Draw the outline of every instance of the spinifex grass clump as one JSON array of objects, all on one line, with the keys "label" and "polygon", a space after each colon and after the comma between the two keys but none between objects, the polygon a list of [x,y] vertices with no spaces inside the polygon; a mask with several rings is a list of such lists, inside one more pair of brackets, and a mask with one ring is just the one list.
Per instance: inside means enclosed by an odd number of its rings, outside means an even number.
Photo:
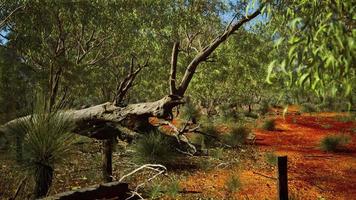
[{"label": "spinifex grass clump", "polygon": [[61,113],[48,113],[42,112],[34,114],[30,117],[20,119],[15,123],[11,124],[8,131],[17,138],[20,137],[21,139],[16,141],[16,149],[18,160],[28,171],[34,178],[35,182],[35,197],[38,198],[46,195],[51,185],[54,173],[55,164],[67,157],[74,142],[74,135],[70,132],[73,128],[73,122],[69,116]]},{"label": "spinifex grass clump", "polygon": [[218,132],[217,128],[214,122],[211,120],[205,119],[207,120],[203,120],[202,124],[202,128],[201,132],[204,134],[202,140],[203,138],[203,142],[206,147],[211,147],[216,146],[219,140],[220,140],[220,136]]},{"label": "spinifex grass clump", "polygon": [[265,160],[268,164],[272,166],[276,166],[277,164],[277,155],[273,152],[266,152],[265,155]]},{"label": "spinifex grass clump", "polygon": [[166,137],[161,133],[157,131],[153,131],[149,133],[148,133],[141,138],[140,137],[134,145],[134,148],[136,152],[136,158],[137,162],[142,163],[143,163],[166,164],[176,159],[177,155],[173,141],[168,137]]},{"label": "spinifex grass clump", "polygon": [[196,106],[190,101],[189,102],[185,104],[181,110],[180,114],[180,118],[184,119],[185,120],[190,120],[194,123],[197,123],[197,119],[198,121],[200,117],[200,113]]},{"label": "spinifex grass clump", "polygon": [[249,135],[251,131],[251,130],[246,127],[242,125],[233,125],[230,129],[229,133],[224,137],[224,142],[232,147],[236,147],[244,143]]},{"label": "spinifex grass clump", "polygon": [[344,135],[331,135],[324,137],[320,142],[320,149],[324,151],[329,151],[333,152],[337,151],[341,149],[350,142],[350,136]]},{"label": "spinifex grass clump", "polygon": [[276,127],[275,120],[276,119],[268,119],[264,121],[262,125],[262,129],[269,131],[271,131],[275,130],[275,125]]},{"label": "spinifex grass clump", "polygon": [[317,105],[316,107],[314,104],[310,103],[305,103],[301,105],[301,110],[302,112],[311,113],[309,112],[314,112],[318,111]]},{"label": "spinifex grass clump", "polygon": [[235,175],[233,175],[229,177],[226,183],[226,186],[228,193],[232,193],[238,191],[241,187],[242,185],[239,177]]}]

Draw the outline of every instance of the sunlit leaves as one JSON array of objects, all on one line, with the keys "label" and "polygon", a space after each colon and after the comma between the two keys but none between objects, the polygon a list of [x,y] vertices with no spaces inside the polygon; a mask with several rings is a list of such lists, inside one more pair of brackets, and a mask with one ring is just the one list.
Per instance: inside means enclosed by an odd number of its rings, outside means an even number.
[{"label": "sunlit leaves", "polygon": [[327,95],[342,95],[346,97],[351,96],[356,85],[355,70],[355,59],[356,55],[354,37],[355,39],[355,26],[352,20],[355,15],[351,11],[355,9],[355,5],[348,1],[307,1],[299,0],[301,1],[279,2],[270,3],[266,6],[272,8],[273,12],[264,11],[271,17],[271,26],[276,28],[275,32],[280,37],[275,41],[276,51],[285,56],[281,56],[274,59],[268,67],[269,71],[266,81],[270,81],[270,77],[277,74],[278,70],[271,70],[271,68],[282,66],[282,70],[288,72],[288,85],[293,85],[312,90],[317,94],[322,96]]}]

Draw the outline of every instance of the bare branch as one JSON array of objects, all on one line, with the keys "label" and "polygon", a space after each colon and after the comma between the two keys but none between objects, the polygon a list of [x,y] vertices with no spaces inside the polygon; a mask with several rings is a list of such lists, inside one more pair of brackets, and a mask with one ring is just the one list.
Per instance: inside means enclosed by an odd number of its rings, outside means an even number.
[{"label": "bare branch", "polygon": [[259,9],[250,15],[245,17],[235,24],[234,25],[230,25],[224,32],[224,33],[218,36],[195,57],[188,66],[183,77],[177,92],[177,95],[182,96],[184,96],[184,94],[195,72],[197,67],[201,62],[205,61],[210,54],[222,43],[232,34],[236,31],[247,22],[251,20],[260,14],[260,9]]},{"label": "bare branch", "polygon": [[179,42],[175,42],[173,46],[171,61],[170,81],[170,94],[173,95],[175,94],[177,89],[176,88],[176,76],[177,64],[178,58],[179,46]]},{"label": "bare branch", "polygon": [[117,88],[116,95],[114,102],[115,105],[119,105],[120,104],[127,93],[127,92],[133,85],[133,83],[137,75],[142,69],[148,65],[148,60],[146,60],[144,64],[142,66],[138,64],[137,63],[138,67],[135,71],[134,68],[134,56],[132,56],[130,70],[129,74],[127,76],[120,84]]},{"label": "bare branch", "polygon": [[21,9],[24,8],[24,5],[22,5],[16,8],[12,11],[1,21],[0,22],[0,29],[2,29],[5,25],[12,15]]}]

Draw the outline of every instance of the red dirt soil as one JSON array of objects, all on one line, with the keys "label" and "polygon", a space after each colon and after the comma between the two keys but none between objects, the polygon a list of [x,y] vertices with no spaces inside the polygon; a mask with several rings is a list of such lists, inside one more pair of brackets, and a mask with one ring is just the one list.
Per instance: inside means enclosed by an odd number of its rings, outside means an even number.
[{"label": "red dirt soil", "polygon": [[[315,199],[349,200],[356,199],[356,131],[356,121],[343,122],[339,118],[341,114],[333,113],[299,114],[292,112],[296,108],[292,108],[286,116],[276,115],[275,117],[277,130],[273,131],[267,131],[259,129],[253,129],[256,136],[256,143],[261,153],[272,151],[278,155],[288,155],[288,175],[289,193],[295,199],[306,199],[317,200]],[[202,192],[202,196],[214,197],[218,199],[234,199],[226,195],[226,180],[233,174],[239,176],[242,183],[241,189],[233,194],[235,199],[276,199],[276,180],[272,178],[276,176],[276,167],[263,167],[257,168],[252,164],[245,165],[242,170],[238,166],[225,169],[214,170],[209,172],[198,171],[180,184],[185,190]],[[335,153],[327,153],[318,149],[318,145],[323,137],[336,134],[343,134],[350,135],[352,139],[344,151]],[[264,156],[258,159],[264,159]]]}]

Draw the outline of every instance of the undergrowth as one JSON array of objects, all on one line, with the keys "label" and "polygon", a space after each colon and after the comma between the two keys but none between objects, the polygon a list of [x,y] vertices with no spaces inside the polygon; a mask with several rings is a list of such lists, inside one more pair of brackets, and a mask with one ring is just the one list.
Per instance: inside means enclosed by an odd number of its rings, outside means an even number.
[{"label": "undergrowth", "polygon": [[342,149],[343,148],[350,142],[351,138],[350,136],[344,135],[330,135],[325,137],[321,140],[319,145],[321,150],[326,151],[335,152]]}]

